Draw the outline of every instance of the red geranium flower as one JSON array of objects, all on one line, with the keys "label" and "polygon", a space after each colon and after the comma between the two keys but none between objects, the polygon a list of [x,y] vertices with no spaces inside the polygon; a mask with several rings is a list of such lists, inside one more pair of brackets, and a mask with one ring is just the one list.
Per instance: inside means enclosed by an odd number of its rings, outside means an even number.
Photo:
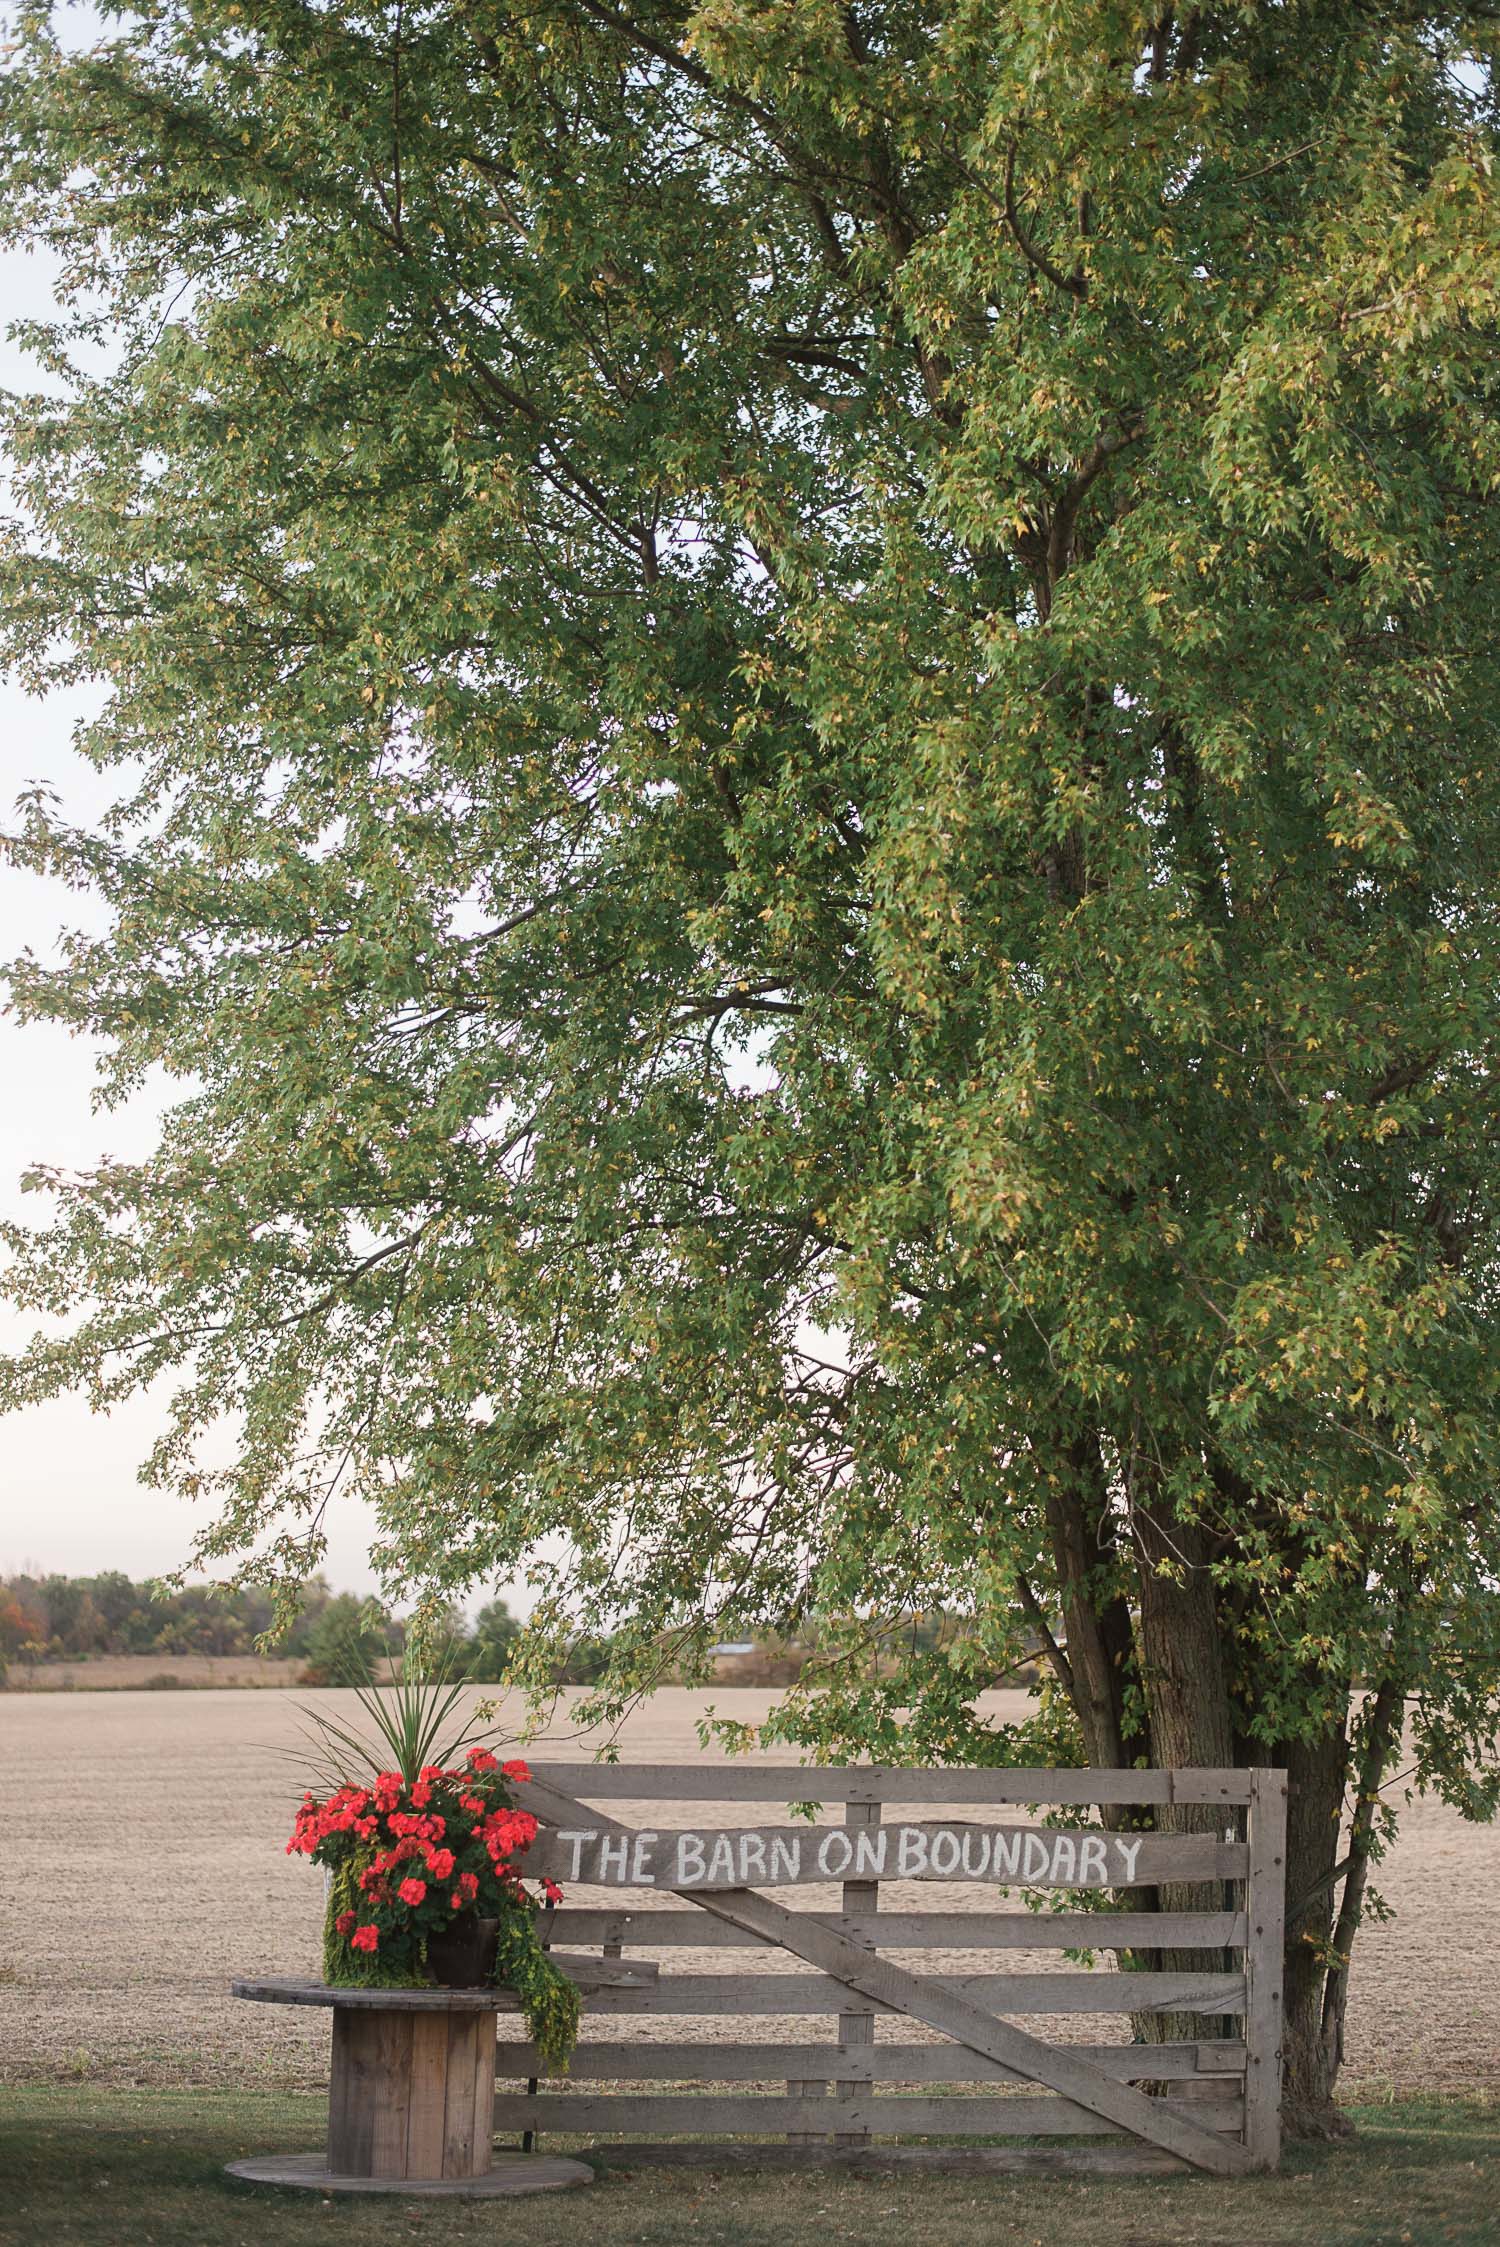
[{"label": "red geranium flower", "polygon": [[499,1759],[488,1750],[481,1747],[476,1747],[469,1750],[467,1761],[472,1770],[477,1773],[494,1771],[499,1768]]},{"label": "red geranium flower", "polygon": [[356,1927],[349,1939],[352,1948],[373,1954],[378,1948],[379,1934],[377,1929],[373,1924]]},{"label": "red geranium flower", "polygon": [[357,1915],[353,1910],[347,1910],[337,1915],[334,1923],[336,1931],[341,1935],[348,1935],[356,1925]]},{"label": "red geranium flower", "polygon": [[426,1882],[414,1877],[406,1877],[399,1885],[397,1892],[402,1901],[413,1907],[420,1906],[425,1899],[427,1891]]}]

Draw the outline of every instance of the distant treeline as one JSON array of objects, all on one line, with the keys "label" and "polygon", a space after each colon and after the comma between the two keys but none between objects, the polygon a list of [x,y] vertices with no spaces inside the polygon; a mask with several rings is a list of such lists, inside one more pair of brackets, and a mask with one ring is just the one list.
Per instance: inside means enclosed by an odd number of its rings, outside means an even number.
[{"label": "distant treeline", "polygon": [[[14,1575],[0,1581],[0,1676],[9,1663],[36,1664],[123,1655],[252,1656],[275,1615],[271,1595],[255,1585],[224,1590],[201,1585],[166,1591],[111,1570],[92,1577]],[[403,1646],[403,1624],[376,1601],[332,1589],[319,1574],[302,1585],[300,1612],[272,1651],[280,1658],[301,1662],[307,1682],[336,1682],[361,1660],[373,1663]],[[456,1608],[448,1616],[449,1655],[454,1672],[492,1680],[500,1676],[519,1626],[502,1599],[491,1600],[470,1627]]]},{"label": "distant treeline", "polygon": [[[161,1589],[113,1571],[90,1577],[14,1575],[0,1581],[0,1685],[10,1669],[115,1656],[250,1658],[275,1618],[271,1595],[259,1587]],[[299,1613],[269,1652],[300,1664],[299,1682],[334,1685],[402,1650],[405,1626],[376,1600],[333,1590],[320,1573],[301,1585]],[[722,1682],[776,1688],[796,1681],[818,1656],[822,1634],[812,1622],[792,1636],[763,1632],[753,1641],[715,1647],[711,1672]],[[501,1679],[520,1626],[503,1599],[488,1601],[471,1626],[455,1606],[444,1618],[449,1674],[490,1682]],[[600,1641],[580,1639],[557,1671],[558,1684],[590,1684],[602,1673],[609,1649]],[[903,1643],[936,1648],[961,1626],[948,1616],[907,1617],[898,1627]],[[1026,1684],[1036,1675],[1028,1660],[995,1677],[995,1684]],[[701,1673],[680,1681],[668,1663],[657,1682],[696,1682]],[[872,1651],[877,1671],[887,1667],[877,1645]]]}]

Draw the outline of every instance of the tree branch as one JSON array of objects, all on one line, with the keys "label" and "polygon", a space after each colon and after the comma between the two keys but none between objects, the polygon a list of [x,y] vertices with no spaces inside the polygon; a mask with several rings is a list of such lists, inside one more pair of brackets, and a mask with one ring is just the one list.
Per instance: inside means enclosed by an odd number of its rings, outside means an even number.
[{"label": "tree branch", "polygon": [[1014,195],[1014,179],[1016,148],[1013,141],[1007,150],[1002,207],[1008,227],[1027,262],[1055,286],[1081,299],[1086,295],[1087,284],[1082,271],[1066,274],[1040,248],[1021,223]]}]

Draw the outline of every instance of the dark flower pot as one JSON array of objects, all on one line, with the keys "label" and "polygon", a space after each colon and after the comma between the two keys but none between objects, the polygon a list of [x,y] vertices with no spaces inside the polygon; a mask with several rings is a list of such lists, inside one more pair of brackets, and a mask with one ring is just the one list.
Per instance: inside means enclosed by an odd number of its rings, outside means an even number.
[{"label": "dark flower pot", "polygon": [[431,1979],[440,1986],[452,1988],[478,1988],[492,1983],[498,1940],[499,1920],[481,1918],[476,1910],[470,1909],[456,1914],[446,1928],[427,1937],[427,1966]]}]

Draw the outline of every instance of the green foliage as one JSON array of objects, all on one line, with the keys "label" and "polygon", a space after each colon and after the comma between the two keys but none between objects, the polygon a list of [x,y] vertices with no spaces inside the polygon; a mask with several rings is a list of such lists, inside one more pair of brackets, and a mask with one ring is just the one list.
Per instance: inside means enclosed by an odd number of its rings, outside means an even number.
[{"label": "green foliage", "polygon": [[321,1978],[329,1986],[419,1986],[423,1978],[420,1973],[394,1974],[389,1960],[352,1950],[335,1925],[341,1914],[358,1909],[363,1901],[358,1885],[360,1873],[374,1860],[374,1850],[350,1857],[330,1868],[323,1923]]},{"label": "green foliage", "polygon": [[428,1766],[454,1766],[468,1747],[489,1737],[489,1728],[466,1708],[463,1680],[453,1678],[444,1664],[432,1669],[413,1658],[402,1661],[390,1682],[376,1683],[368,1662],[346,1640],[335,1682],[352,1688],[367,1729],[362,1731],[326,1710],[304,1711],[304,1731],[311,1750],[302,1757],[318,1780],[328,1788],[369,1783],[374,1773],[384,1770],[399,1772],[410,1789]]},{"label": "green foliage", "polygon": [[497,1682],[503,1679],[520,1627],[504,1600],[497,1598],[485,1604],[476,1617],[473,1634],[463,1653],[468,1676],[477,1680]]},{"label": "green foliage", "polygon": [[390,1644],[389,1615],[378,1603],[343,1592],[332,1597],[306,1630],[304,1647],[310,1681],[327,1685],[343,1685],[370,1679],[373,1664],[386,1654]]},{"label": "green foliage", "polygon": [[545,1952],[536,1916],[518,1911],[501,1918],[495,1970],[495,1983],[516,1992],[545,2073],[563,2073],[578,2039],[582,2007],[580,1991]]},{"label": "green foliage", "polygon": [[0,1583],[0,1646],[16,1652],[29,1641],[48,1659],[139,1654],[238,1656],[265,1650],[284,1658],[304,1658],[312,1668],[331,1671],[352,1629],[371,1656],[401,1643],[404,1628],[383,1607],[350,1594],[333,1594],[321,1574],[285,1589],[290,1595],[279,1618],[275,1599],[255,1583],[199,1584],[136,1583],[117,1570],[91,1577],[16,1575]]},{"label": "green foliage", "polygon": [[[1005,1757],[976,1696],[1046,1632],[1091,1759],[1270,1757],[1332,1741],[1335,1827],[1345,1768],[1378,1787],[1406,1700],[1420,1779],[1489,1810],[1499,1670],[1495,1121],[1500,1069],[1496,209],[1489,11],[1332,1],[1162,11],[1105,0],[717,0],[525,7],[151,0],[77,53],[29,10],[5,89],[7,239],[55,245],[73,291],[56,326],[30,333],[51,385],[9,412],[21,527],[3,565],[5,641],[26,682],[107,681],[80,745],[121,787],[97,833],[71,829],[43,789],[22,805],[13,859],[102,896],[112,925],[14,969],[16,1008],[104,1039],[107,1101],[164,1067],[183,1089],[150,1162],[34,1175],[52,1219],[11,1233],[14,1297],[50,1323],[6,1377],[15,1404],[78,1385],[101,1407],[169,1373],[174,1402],[147,1471],[212,1509],[200,1550],[266,1579],[308,1572],[333,1484],[370,1498],[390,1589],[442,1598],[529,1567],[539,1604],[511,1671],[547,1690],[566,1646],[607,1643],[602,1708],[741,1631],[819,1625],[819,1661],[772,1726],[818,1753]],[[958,1627],[887,1664],[892,1619],[941,1608]],[[233,1464],[205,1466],[201,1438],[229,1418]]]},{"label": "green foliage", "polygon": [[[516,1863],[537,1835],[537,1818],[514,1808],[509,1782],[530,1777],[526,1763],[472,1747],[462,1765],[437,1763],[449,1715],[444,1690],[397,1687],[386,1706],[367,1709],[380,1731],[375,1756],[338,1764],[339,1782],[322,1802],[306,1792],[287,1848],[324,1868],[329,1881],[323,1928],[323,1978],[334,1985],[415,1987],[434,1977],[440,1946],[460,1937],[457,1955],[449,1948],[448,1968],[473,1974],[480,1964],[477,1940],[482,1923],[493,1922],[498,1940],[490,1975],[496,1986],[513,1990],[540,2054],[553,2073],[565,2067],[578,2035],[581,1995],[543,1948],[537,1899],[524,1885]],[[420,1756],[417,1771],[376,1770],[380,1746]],[[360,1744],[327,1719],[319,1721],[330,1750]],[[546,1879],[541,1886],[549,1904],[560,1902],[562,1890]],[[455,1737],[446,1752],[456,1756],[464,1742]]]}]

